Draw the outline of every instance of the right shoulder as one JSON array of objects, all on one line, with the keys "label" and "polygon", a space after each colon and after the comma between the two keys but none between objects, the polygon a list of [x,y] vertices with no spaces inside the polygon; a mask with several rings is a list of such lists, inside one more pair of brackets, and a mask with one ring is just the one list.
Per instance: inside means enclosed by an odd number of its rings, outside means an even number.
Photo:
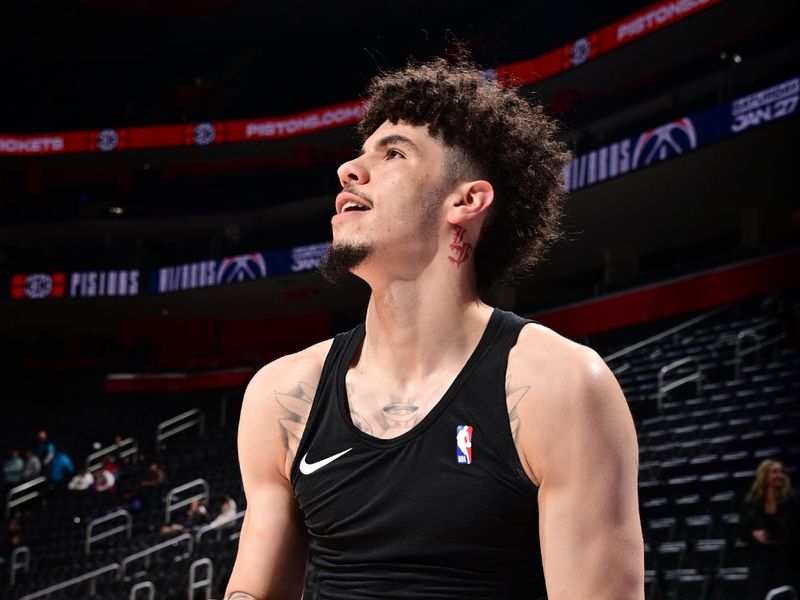
[{"label": "right shoulder", "polygon": [[[289,470],[307,422],[325,360],[334,340],[328,339],[296,353],[284,356],[264,366],[253,375],[245,391],[239,420],[238,445],[243,478],[246,485],[248,479],[268,480],[270,473],[278,473],[288,479]],[[265,461],[264,456],[273,458]]]},{"label": "right shoulder", "polygon": [[285,355],[261,367],[252,377],[245,392],[245,399],[252,395],[271,394],[274,389],[282,389],[302,381],[315,387],[318,383],[326,357],[333,343],[333,339],[328,339],[304,349],[296,353]]}]

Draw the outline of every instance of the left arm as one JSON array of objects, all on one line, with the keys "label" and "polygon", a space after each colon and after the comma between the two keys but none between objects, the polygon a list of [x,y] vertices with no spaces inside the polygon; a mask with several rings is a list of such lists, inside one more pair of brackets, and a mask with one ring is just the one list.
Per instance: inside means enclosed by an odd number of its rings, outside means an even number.
[{"label": "left arm", "polygon": [[549,600],[644,600],[643,542],[638,507],[638,449],[633,421],[626,400],[615,378],[602,359],[592,350],[560,338],[541,371],[548,375],[532,382],[532,397],[520,408],[518,446],[522,459],[539,488],[540,542]]}]

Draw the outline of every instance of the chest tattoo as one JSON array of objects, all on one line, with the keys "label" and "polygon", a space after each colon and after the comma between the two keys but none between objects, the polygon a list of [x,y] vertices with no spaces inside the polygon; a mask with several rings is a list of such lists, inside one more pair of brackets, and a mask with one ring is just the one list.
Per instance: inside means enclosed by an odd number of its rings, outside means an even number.
[{"label": "chest tattoo", "polygon": [[[362,431],[370,435],[381,438],[389,438],[397,436],[414,427],[424,416],[425,412],[419,405],[416,399],[412,397],[403,398],[392,395],[387,402],[380,403],[370,395],[359,395],[355,392],[353,384],[347,382],[346,387],[351,419],[354,425]],[[361,408],[375,404],[376,408],[371,409]]]}]

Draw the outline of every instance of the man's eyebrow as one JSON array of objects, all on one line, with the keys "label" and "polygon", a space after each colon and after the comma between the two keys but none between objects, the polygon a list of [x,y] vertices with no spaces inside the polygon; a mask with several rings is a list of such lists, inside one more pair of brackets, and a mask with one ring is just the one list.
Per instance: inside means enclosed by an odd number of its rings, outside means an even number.
[{"label": "man's eyebrow", "polygon": [[[375,145],[375,149],[381,149],[393,145],[402,145],[414,150],[418,150],[417,145],[410,139],[405,136],[398,134],[390,134],[378,140]],[[363,146],[358,155],[363,155],[365,152]]]}]

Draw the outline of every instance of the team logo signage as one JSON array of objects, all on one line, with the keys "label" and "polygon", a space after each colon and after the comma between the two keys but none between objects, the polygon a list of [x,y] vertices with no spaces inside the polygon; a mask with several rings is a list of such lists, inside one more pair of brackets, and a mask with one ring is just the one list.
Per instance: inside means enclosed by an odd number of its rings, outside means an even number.
[{"label": "team logo signage", "polygon": [[62,272],[44,273],[16,274],[11,277],[11,295],[12,299],[38,299],[63,297],[65,295],[66,283],[66,275]]},{"label": "team logo signage", "polygon": [[633,169],[642,166],[647,166],[655,162],[661,161],[694,149],[697,145],[696,134],[690,118],[682,118],[641,134],[638,139],[633,154]]},{"label": "team logo signage", "polygon": [[697,148],[795,113],[800,103],[800,78],[794,78],[755,93],[706,111],[674,120],[632,137],[619,140],[575,157],[564,169],[564,181],[567,191],[574,191],[692,151]]},{"label": "team logo signage", "polygon": [[97,133],[97,137],[96,142],[98,150],[105,152],[109,152],[118,148],[120,139],[118,132],[114,129],[103,129]]},{"label": "team logo signage", "polygon": [[263,278],[267,277],[268,271],[266,262],[262,254],[258,253],[253,253],[225,258],[219,264],[218,268],[217,283],[222,284],[227,284],[246,281]]},{"label": "team logo signage", "polygon": [[591,42],[584,36],[573,43],[570,53],[570,62],[572,66],[577,66],[586,62],[590,56],[591,52]]},{"label": "team logo signage", "polygon": [[197,124],[194,128],[192,135],[193,142],[198,145],[208,145],[214,142],[216,135],[216,128],[210,123],[205,122]]},{"label": "team logo signage", "polygon": [[139,295],[140,274],[138,270],[113,270],[111,271],[91,271],[71,272],[69,280],[69,297],[81,297],[134,296]]}]

